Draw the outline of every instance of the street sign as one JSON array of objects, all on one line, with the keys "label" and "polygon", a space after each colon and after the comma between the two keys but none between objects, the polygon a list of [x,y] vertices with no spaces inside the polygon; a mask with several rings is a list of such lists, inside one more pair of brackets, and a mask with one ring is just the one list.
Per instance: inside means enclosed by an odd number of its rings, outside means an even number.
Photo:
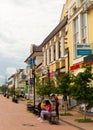
[{"label": "street sign", "polygon": [[83,55],[81,56],[87,55],[91,55],[92,54],[92,50],[90,44],[77,44],[77,55]]},{"label": "street sign", "polygon": [[30,78],[30,85],[33,85],[34,83],[34,78]]},{"label": "street sign", "polygon": [[35,66],[35,59],[34,58],[30,58],[29,61],[30,66],[31,70],[34,64]]},{"label": "street sign", "polygon": [[22,79],[26,79],[26,75],[24,74],[22,74]]}]

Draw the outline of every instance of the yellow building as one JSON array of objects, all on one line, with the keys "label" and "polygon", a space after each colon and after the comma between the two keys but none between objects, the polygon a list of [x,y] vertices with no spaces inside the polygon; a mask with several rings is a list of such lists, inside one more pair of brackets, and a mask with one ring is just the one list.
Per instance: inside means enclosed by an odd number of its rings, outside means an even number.
[{"label": "yellow building", "polygon": [[[75,75],[79,72],[83,71],[82,67],[81,67],[84,62],[85,62],[84,57],[85,57],[92,54],[93,46],[93,35],[92,31],[93,25],[93,0],[67,0],[65,6],[63,8],[61,18],[61,22],[66,15],[68,16],[68,31],[67,29],[68,35],[67,33],[68,38],[69,54],[70,67],[70,71],[74,73]],[[89,60],[89,61],[87,59],[87,63],[88,62],[93,62],[93,60]],[[93,57],[91,58],[93,59]]]},{"label": "yellow building", "polygon": [[68,19],[66,15],[64,18],[54,29],[46,38],[43,42],[42,44],[43,48],[42,46],[43,56],[43,77],[41,78],[45,78],[47,75],[47,74],[52,78],[53,78],[55,81],[57,77],[61,77],[58,75],[61,75],[68,71],[68,59],[67,57],[69,56],[67,55],[68,53],[67,35],[67,23]]},{"label": "yellow building", "polygon": [[[43,48],[42,47],[43,55],[43,70],[44,74],[43,75],[45,79],[47,69],[50,76],[51,77],[55,79],[56,75],[61,76],[58,74],[64,74],[64,73],[69,71],[74,73],[75,75],[80,72],[83,71],[82,66],[82,64],[86,62],[84,57],[85,57],[92,54],[93,46],[93,38],[92,34],[93,20],[93,0],[66,0],[66,2],[64,6],[63,7],[61,15],[60,22],[54,29],[46,38],[43,42],[42,44]],[[91,63],[91,65],[93,61],[92,59]]]}]

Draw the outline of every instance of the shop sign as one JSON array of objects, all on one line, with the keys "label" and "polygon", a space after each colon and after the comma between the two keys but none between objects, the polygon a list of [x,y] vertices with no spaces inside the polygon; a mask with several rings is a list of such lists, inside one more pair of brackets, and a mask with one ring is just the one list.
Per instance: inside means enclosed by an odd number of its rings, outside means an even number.
[{"label": "shop sign", "polygon": [[77,55],[83,55],[81,56],[87,55],[91,55],[92,54],[92,50],[90,44],[77,44]]},{"label": "shop sign", "polygon": [[83,63],[78,63],[80,64],[76,64],[72,66],[70,66],[70,70],[74,70],[80,68],[81,68]]},{"label": "shop sign", "polygon": [[53,77],[54,76],[54,72],[51,72],[50,75],[50,77]]}]

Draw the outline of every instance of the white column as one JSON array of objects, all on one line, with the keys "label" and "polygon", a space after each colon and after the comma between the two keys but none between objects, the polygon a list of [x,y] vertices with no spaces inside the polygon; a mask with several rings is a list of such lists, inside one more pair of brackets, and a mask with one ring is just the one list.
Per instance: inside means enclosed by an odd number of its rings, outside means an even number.
[{"label": "white column", "polygon": [[44,66],[46,66],[46,52],[44,52]]},{"label": "white column", "polygon": [[79,43],[81,43],[81,15],[79,14],[78,18],[78,22],[79,34]]},{"label": "white column", "polygon": [[57,40],[56,45],[56,60],[58,60],[59,56],[58,44],[59,44]]},{"label": "white column", "polygon": [[47,51],[47,66],[49,63],[49,48]]},{"label": "white column", "polygon": [[61,57],[64,57],[64,37],[62,37],[61,40]]},{"label": "white column", "polygon": [[51,61],[55,60],[54,59],[54,46],[51,46]]}]

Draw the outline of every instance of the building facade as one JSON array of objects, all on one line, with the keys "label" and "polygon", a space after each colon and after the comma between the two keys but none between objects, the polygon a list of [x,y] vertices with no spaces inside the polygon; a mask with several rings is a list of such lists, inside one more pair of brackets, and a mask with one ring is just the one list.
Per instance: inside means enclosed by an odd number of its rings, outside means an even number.
[{"label": "building facade", "polygon": [[[69,53],[70,70],[70,71],[74,73],[75,75],[79,72],[83,71],[82,69],[82,65],[84,62],[84,57],[85,57],[92,54],[93,50],[93,38],[92,34],[93,20],[93,0],[67,0],[65,5],[63,9],[63,11],[61,16],[61,20],[66,16],[64,15],[68,15],[68,37]],[[78,50],[78,47],[82,47],[80,48]],[[82,48],[83,46],[83,50]]]},{"label": "building facade", "polygon": [[46,38],[43,42],[42,44],[43,48],[42,47],[43,57],[43,72],[45,72],[46,69],[47,71],[48,72],[46,73],[43,73],[43,77],[42,78],[44,77],[45,79],[45,74],[47,77],[47,73],[48,73],[49,76],[55,80],[56,80],[56,76],[57,77],[61,74],[63,74],[68,71],[68,56],[67,58],[68,51],[67,36],[67,22],[68,20],[67,15],[55,28]]},{"label": "building facade", "polygon": [[42,56],[43,58],[42,51],[42,46],[41,45],[39,46],[35,46],[37,45],[32,44],[30,50],[30,54],[28,58],[27,56],[27,59],[25,61],[27,65],[26,71],[27,69],[27,75],[28,89],[28,97],[29,99],[33,99],[35,95],[34,91],[35,85],[34,87],[35,83],[35,79],[37,78],[34,78],[38,75],[41,75],[42,73]]}]

